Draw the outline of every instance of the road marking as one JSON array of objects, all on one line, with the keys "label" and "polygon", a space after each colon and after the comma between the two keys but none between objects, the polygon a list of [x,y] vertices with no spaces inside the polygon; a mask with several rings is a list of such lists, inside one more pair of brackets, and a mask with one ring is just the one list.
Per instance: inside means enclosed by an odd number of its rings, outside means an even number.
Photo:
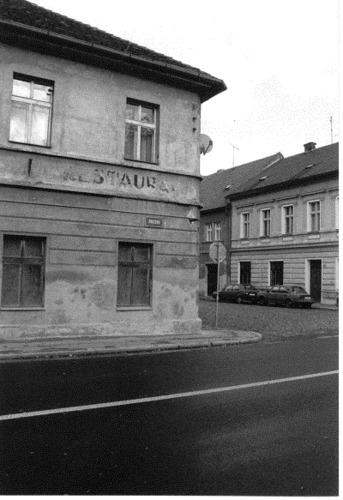
[{"label": "road marking", "polygon": [[319,336],[318,338],[324,339],[325,338],[335,338],[339,336],[337,335],[329,335],[325,336]]},{"label": "road marking", "polygon": [[282,383],[335,375],[340,372],[336,369],[335,371],[323,372],[312,374],[260,382],[210,389],[187,392],[165,395],[126,400],[86,405],[52,409],[46,410],[19,413],[4,415],[0,416],[0,421],[2,421],[51,415],[65,413],[102,409],[114,407],[124,406],[168,400],[198,396],[232,391]]}]

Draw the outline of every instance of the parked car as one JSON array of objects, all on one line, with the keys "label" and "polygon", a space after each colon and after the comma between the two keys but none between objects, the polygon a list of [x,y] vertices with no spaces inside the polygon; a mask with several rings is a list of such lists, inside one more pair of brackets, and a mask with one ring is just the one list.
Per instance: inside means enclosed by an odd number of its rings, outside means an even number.
[{"label": "parked car", "polygon": [[[249,284],[236,284],[234,285],[227,285],[223,290],[219,291],[218,301],[233,302],[241,303],[246,302],[256,303],[257,298],[259,290],[255,287]],[[212,294],[212,298],[216,299],[217,295],[217,291]]]},{"label": "parked car", "polygon": [[281,305],[287,307],[299,307],[310,308],[315,301],[311,297],[306,291],[303,287],[296,285],[286,286],[281,285],[277,286],[273,286],[268,290],[264,291],[260,290],[257,299],[257,303],[261,305],[270,305],[268,304]]}]

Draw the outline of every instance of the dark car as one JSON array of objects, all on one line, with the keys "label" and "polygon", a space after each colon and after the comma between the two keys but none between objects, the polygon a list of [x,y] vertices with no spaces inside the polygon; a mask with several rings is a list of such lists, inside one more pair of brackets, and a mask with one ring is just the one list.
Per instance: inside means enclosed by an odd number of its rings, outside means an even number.
[{"label": "dark car", "polygon": [[[241,303],[244,302],[249,302],[254,303],[256,302],[259,290],[255,287],[249,284],[244,285],[242,284],[237,284],[233,285],[227,285],[223,290],[219,291],[218,301],[233,302]],[[212,298],[216,299],[217,295],[217,291],[212,294]]]},{"label": "dark car", "polygon": [[257,303],[261,305],[270,305],[268,304],[281,305],[287,307],[297,307],[310,308],[315,301],[311,297],[306,291],[303,287],[296,285],[287,286],[281,285],[271,287],[268,291],[260,291],[257,298]]}]

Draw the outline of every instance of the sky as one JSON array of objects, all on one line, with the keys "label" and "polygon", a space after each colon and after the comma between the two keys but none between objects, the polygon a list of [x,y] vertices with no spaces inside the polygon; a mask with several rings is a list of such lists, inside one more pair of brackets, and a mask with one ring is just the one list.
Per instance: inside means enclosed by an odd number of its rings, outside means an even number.
[{"label": "sky", "polygon": [[339,141],[339,33],[340,23],[339,0],[175,0],[171,1],[153,0],[31,0],[37,4],[174,58],[224,80],[228,89],[203,104],[201,131],[213,140],[213,149],[205,156],[201,155],[201,172],[203,176],[281,152],[286,157],[303,152],[305,143],[314,141],[319,147]]}]

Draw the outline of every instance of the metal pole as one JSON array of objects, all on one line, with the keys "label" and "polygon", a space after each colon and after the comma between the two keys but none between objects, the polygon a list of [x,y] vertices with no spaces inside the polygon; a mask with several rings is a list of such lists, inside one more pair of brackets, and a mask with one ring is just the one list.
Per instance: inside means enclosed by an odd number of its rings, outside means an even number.
[{"label": "metal pole", "polygon": [[220,285],[219,282],[220,277],[219,268],[220,264],[219,259],[219,243],[217,243],[217,286],[216,305],[216,330],[218,327],[218,314],[219,296]]}]

